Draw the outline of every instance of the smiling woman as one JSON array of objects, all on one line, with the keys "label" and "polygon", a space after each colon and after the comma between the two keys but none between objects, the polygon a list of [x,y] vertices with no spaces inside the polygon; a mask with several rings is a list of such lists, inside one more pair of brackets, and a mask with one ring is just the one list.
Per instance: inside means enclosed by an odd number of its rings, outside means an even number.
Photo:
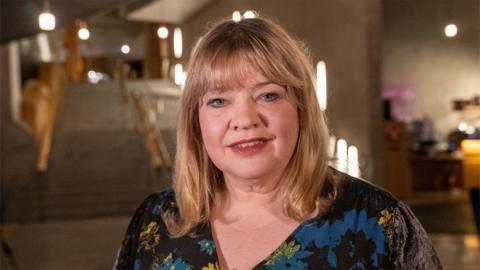
[{"label": "smiling woman", "polygon": [[372,185],[336,171],[327,166],[328,131],[324,115],[316,99],[311,65],[304,46],[294,40],[278,25],[264,18],[254,18],[237,21],[222,21],[200,38],[192,52],[188,66],[188,75],[183,93],[177,133],[177,145],[174,187],[152,195],[139,207],[132,219],[117,259],[116,269],[366,269],[440,269],[440,265],[426,233],[408,207],[388,193]]}]

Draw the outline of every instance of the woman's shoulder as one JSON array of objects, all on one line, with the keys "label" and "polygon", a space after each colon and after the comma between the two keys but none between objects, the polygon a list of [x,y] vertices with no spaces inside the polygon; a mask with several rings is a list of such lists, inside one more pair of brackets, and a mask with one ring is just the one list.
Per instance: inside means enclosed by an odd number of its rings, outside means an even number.
[{"label": "woman's shoulder", "polygon": [[131,219],[128,227],[121,247],[118,254],[114,269],[133,269],[134,261],[139,248],[150,249],[159,244],[160,238],[168,237],[168,235],[165,224],[163,221],[163,214],[167,212],[175,212],[176,208],[174,191],[170,188],[165,189],[154,193],[148,196],[136,209]]},{"label": "woman's shoulder", "polygon": [[342,172],[332,169],[333,171],[332,175],[336,178],[336,197],[332,206],[333,210],[345,210],[353,208],[362,209],[369,212],[376,212],[394,208],[398,206],[400,202],[396,197],[386,190],[372,183],[362,179],[354,177]]},{"label": "woman's shoulder", "polygon": [[169,187],[151,194],[144,200],[136,210],[135,215],[140,214],[144,216],[146,215],[161,216],[163,213],[170,212],[170,213],[178,211],[175,198],[175,193],[173,189]]}]

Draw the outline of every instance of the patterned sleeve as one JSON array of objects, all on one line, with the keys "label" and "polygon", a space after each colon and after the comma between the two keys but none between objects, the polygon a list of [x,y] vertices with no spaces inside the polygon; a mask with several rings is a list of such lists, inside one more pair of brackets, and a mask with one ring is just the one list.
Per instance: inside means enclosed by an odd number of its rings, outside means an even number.
[{"label": "patterned sleeve", "polygon": [[125,234],[124,239],[120,248],[118,252],[116,260],[113,269],[116,270],[127,270],[134,269],[134,263],[135,257],[138,241],[139,232],[141,228],[142,222],[145,217],[146,209],[150,209],[152,204],[157,196],[153,194],[146,199],[137,209],[134,214],[132,218]]},{"label": "patterned sleeve", "polygon": [[410,208],[402,202],[399,202],[394,213],[394,221],[393,228],[394,228],[391,251],[391,260],[394,269],[406,269],[433,270],[442,269],[441,265],[434,249],[431,241],[423,227],[419,221],[414,215]]}]

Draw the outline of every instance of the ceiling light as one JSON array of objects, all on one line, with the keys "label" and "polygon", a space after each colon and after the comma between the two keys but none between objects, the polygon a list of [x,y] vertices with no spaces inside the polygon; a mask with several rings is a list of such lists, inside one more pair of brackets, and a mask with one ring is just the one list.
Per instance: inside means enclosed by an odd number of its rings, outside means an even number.
[{"label": "ceiling light", "polygon": [[85,27],[81,27],[78,32],[78,35],[81,40],[88,40],[90,36],[90,34],[89,30]]},{"label": "ceiling light", "polygon": [[48,12],[44,12],[39,15],[39,26],[41,30],[50,31],[55,29],[55,17],[52,13]]},{"label": "ceiling light", "polygon": [[454,24],[450,24],[445,27],[445,35],[450,38],[456,36],[458,32],[457,26]]},{"label": "ceiling light", "polygon": [[46,31],[50,31],[55,29],[55,17],[50,11],[50,7],[49,2],[50,1],[46,0],[43,3],[43,12],[39,15],[38,20],[40,29]]},{"label": "ceiling light", "polygon": [[128,54],[130,51],[130,46],[126,44],[125,44],[121,46],[121,52],[124,54]]}]

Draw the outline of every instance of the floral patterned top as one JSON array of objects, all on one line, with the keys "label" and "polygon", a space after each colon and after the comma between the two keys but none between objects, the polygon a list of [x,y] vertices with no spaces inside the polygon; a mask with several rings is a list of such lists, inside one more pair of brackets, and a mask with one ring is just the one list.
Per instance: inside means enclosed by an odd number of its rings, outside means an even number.
[{"label": "floral patterned top", "polygon": [[[390,194],[367,182],[336,172],[340,176],[337,197],[327,213],[301,223],[281,245],[269,256],[256,266],[255,270],[268,269],[272,270],[291,269],[442,269],[427,233],[408,207]],[[194,236],[184,236],[180,238],[170,238],[160,216],[160,212],[175,209],[175,197],[172,189],[166,189],[147,198],[136,211],[128,228],[117,258],[114,269],[124,270],[185,270],[190,269],[219,270],[218,261],[210,225],[205,223]]]}]

